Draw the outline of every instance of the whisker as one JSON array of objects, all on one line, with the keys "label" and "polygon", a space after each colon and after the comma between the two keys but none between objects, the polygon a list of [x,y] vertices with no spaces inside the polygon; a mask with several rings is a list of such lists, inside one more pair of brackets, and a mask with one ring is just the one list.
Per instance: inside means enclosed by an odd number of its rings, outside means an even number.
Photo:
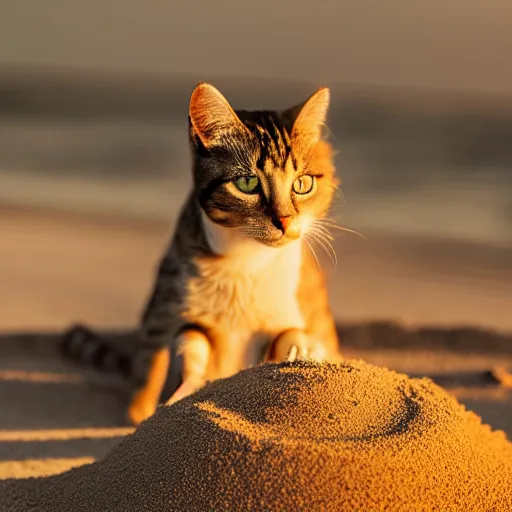
[{"label": "whisker", "polygon": [[335,238],[326,226],[324,226],[320,220],[315,220],[312,224],[312,229],[322,238],[329,248],[334,258],[334,263],[337,267],[337,256],[333,246],[331,242],[334,241]]},{"label": "whisker", "polygon": [[311,244],[308,240],[307,235],[302,238],[304,240],[308,247],[315,260],[317,267],[318,270],[320,270],[320,266],[319,261],[315,252],[314,249]]},{"label": "whisker", "polygon": [[321,219],[317,221],[325,227],[329,228],[330,229],[335,229],[349,233],[354,234],[366,240],[367,240],[367,238],[359,232],[355,230],[338,225],[334,220],[327,218],[323,219]]},{"label": "whisker", "polygon": [[332,263],[335,268],[337,267],[337,257],[335,252],[329,240],[322,236],[321,232],[316,232],[312,229],[311,235],[320,245],[324,249]]},{"label": "whisker", "polygon": [[340,226],[336,226],[334,225],[329,227],[333,229],[338,229],[338,230],[356,235],[365,240],[367,240],[367,238],[362,234],[355,230],[352,230],[352,229]]},{"label": "whisker", "polygon": [[312,228],[322,233],[325,237],[331,241],[334,240],[334,237],[327,227],[321,224],[314,220],[312,224]]},{"label": "whisker", "polygon": [[337,265],[337,261],[335,257],[333,257],[328,245],[323,241],[319,238],[314,236],[313,238],[320,246],[325,252],[327,255],[333,266],[334,267],[338,266]]}]

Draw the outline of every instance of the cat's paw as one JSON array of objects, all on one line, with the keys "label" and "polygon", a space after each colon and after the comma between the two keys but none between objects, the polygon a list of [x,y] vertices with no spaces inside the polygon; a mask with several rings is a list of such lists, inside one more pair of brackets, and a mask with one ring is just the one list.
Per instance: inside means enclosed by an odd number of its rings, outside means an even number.
[{"label": "cat's paw", "polygon": [[171,405],[184,398],[194,393],[200,389],[206,382],[202,379],[195,379],[189,378],[183,382],[180,386],[167,401],[165,405]]},{"label": "cat's paw", "polygon": [[298,359],[299,351],[297,346],[295,345],[293,345],[290,349],[287,356],[286,361],[287,362],[294,362]]},{"label": "cat's paw", "polygon": [[324,346],[320,343],[316,342],[305,332],[299,329],[291,329],[278,336],[268,351],[265,357],[266,362],[272,361],[279,362],[294,360],[304,360],[323,361],[326,357]]},{"label": "cat's paw", "polygon": [[320,362],[325,360],[325,354],[323,349],[321,346],[313,347],[312,349],[302,346],[292,345],[289,350],[288,354],[286,358],[286,362],[292,362],[301,360],[304,361],[311,361]]}]

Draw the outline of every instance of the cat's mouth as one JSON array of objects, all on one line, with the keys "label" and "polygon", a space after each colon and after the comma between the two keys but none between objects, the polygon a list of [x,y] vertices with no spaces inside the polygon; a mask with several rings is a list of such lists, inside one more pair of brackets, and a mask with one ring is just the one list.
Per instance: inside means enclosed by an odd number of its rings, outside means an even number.
[{"label": "cat's mouth", "polygon": [[270,247],[281,247],[288,244],[303,238],[304,235],[307,231],[309,224],[309,218],[302,218],[298,217],[283,230],[278,228],[271,229],[264,235],[255,237],[256,241]]}]

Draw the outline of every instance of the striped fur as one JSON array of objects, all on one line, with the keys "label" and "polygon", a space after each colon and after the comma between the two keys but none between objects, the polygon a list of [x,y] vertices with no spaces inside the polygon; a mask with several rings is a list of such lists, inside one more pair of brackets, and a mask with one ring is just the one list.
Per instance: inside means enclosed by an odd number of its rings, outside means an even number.
[{"label": "striped fur", "polygon": [[175,400],[192,392],[208,380],[225,377],[265,359],[282,359],[293,344],[298,344],[303,352],[332,360],[340,357],[335,327],[328,303],[324,279],[305,242],[314,223],[328,214],[336,183],[331,148],[321,137],[329,101],[329,90],[321,89],[302,104],[282,112],[260,111],[234,111],[222,94],[209,84],[199,84],[191,96],[189,120],[194,186],[184,205],[172,240],[161,261],[151,296],[141,320],[140,349],[132,358],[111,355],[108,342],[91,333],[69,333],[63,347],[84,353],[88,344],[94,343],[88,359],[97,363],[113,362],[127,375],[135,374],[133,361],[142,353],[146,354],[145,382],[138,390],[128,412],[134,424],[146,418],[161,400],[162,372],[168,373],[163,397]]}]

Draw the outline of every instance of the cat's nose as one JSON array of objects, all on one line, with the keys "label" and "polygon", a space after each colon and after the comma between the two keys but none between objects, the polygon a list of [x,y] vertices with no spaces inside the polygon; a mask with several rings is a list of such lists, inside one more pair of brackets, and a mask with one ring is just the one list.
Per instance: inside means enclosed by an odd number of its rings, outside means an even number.
[{"label": "cat's nose", "polygon": [[291,223],[292,219],[292,217],[290,216],[286,216],[284,217],[279,217],[279,222],[282,227],[282,231],[285,232],[287,231]]},{"label": "cat's nose", "polygon": [[300,237],[300,229],[296,222],[294,222],[294,216],[278,216],[272,218],[272,223],[289,239],[296,239]]}]

